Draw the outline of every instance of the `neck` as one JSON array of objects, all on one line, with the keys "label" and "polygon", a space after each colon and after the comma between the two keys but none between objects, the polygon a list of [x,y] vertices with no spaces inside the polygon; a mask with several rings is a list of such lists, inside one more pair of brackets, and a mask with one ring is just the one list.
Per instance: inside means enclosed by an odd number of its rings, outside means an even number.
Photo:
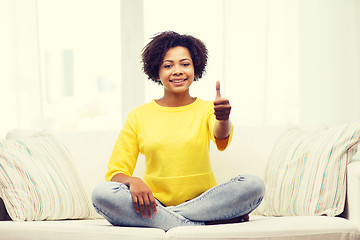
[{"label": "neck", "polygon": [[165,92],[164,96],[156,101],[159,105],[167,107],[178,107],[187,105],[193,103],[195,100],[195,98],[191,97],[189,93],[185,94],[166,94]]}]

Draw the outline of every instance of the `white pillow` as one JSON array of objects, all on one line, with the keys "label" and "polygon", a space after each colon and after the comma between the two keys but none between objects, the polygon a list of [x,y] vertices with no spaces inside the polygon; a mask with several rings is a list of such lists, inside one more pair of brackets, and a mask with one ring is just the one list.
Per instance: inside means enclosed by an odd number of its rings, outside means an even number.
[{"label": "white pillow", "polygon": [[346,168],[353,155],[356,153],[360,138],[360,122],[353,123],[316,131],[307,131],[297,128],[292,128],[284,132],[279,138],[275,145],[267,166],[265,173],[266,192],[263,203],[255,212],[262,215],[273,216],[310,215],[322,215],[335,216],[343,212],[346,192]]},{"label": "white pillow", "polygon": [[92,205],[87,197],[81,182],[73,166],[71,157],[67,149],[60,141],[50,134],[45,132],[40,132],[32,136],[19,140],[6,140],[0,141],[0,196],[3,200],[9,215],[11,219],[16,221],[37,220],[81,219],[94,218],[94,211]]}]

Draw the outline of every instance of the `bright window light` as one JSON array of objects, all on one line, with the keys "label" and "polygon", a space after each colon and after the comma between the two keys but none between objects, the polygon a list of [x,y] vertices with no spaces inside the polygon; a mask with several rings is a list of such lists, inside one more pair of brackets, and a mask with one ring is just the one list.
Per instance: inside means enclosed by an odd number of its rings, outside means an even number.
[{"label": "bright window light", "polygon": [[90,1],[82,0],[38,0],[39,27],[44,107],[44,117],[48,128],[55,130],[86,130],[119,128],[118,123],[121,118],[121,100],[120,96],[121,76],[120,1],[114,0],[94,0]]}]

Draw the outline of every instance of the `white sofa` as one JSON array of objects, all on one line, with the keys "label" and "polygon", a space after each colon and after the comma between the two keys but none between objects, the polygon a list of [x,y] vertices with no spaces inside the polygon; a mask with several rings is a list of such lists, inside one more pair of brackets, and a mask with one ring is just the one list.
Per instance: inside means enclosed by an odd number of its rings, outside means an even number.
[{"label": "white sofa", "polygon": [[[288,239],[321,239],[332,240],[349,239],[354,240],[360,238],[360,163],[354,157],[347,168],[347,175],[348,179],[346,209],[341,217],[315,216],[297,216],[271,217],[251,214],[249,222],[233,224],[191,227],[176,227],[166,232],[160,229],[123,227],[114,227],[98,215],[96,219],[45,221],[13,221],[9,220],[0,222],[0,239],[19,240],[60,239],[73,240],[124,239],[128,240],[137,239],[258,239],[269,239],[273,240]],[[218,152],[212,145],[211,156],[214,172],[219,183],[224,181],[238,174],[247,173],[256,174],[263,177],[266,165],[278,137],[289,127],[287,125],[277,127],[255,128],[247,128],[235,127],[234,137],[228,149],[223,152]],[[72,156],[76,168],[89,199],[94,187],[103,180],[109,158],[118,133],[114,131],[90,131],[88,132],[66,133],[55,134],[68,148]],[[32,131],[15,130],[10,132],[6,138],[23,138],[32,133]],[[144,167],[142,158],[140,155],[135,174],[141,176]]]}]

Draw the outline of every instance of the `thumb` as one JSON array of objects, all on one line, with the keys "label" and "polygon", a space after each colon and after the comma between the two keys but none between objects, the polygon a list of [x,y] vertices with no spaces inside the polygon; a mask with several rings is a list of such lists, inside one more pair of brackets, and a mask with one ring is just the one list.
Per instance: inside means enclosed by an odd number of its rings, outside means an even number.
[{"label": "thumb", "polygon": [[218,80],[216,83],[216,98],[214,99],[218,99],[221,98],[220,87],[220,83]]}]

